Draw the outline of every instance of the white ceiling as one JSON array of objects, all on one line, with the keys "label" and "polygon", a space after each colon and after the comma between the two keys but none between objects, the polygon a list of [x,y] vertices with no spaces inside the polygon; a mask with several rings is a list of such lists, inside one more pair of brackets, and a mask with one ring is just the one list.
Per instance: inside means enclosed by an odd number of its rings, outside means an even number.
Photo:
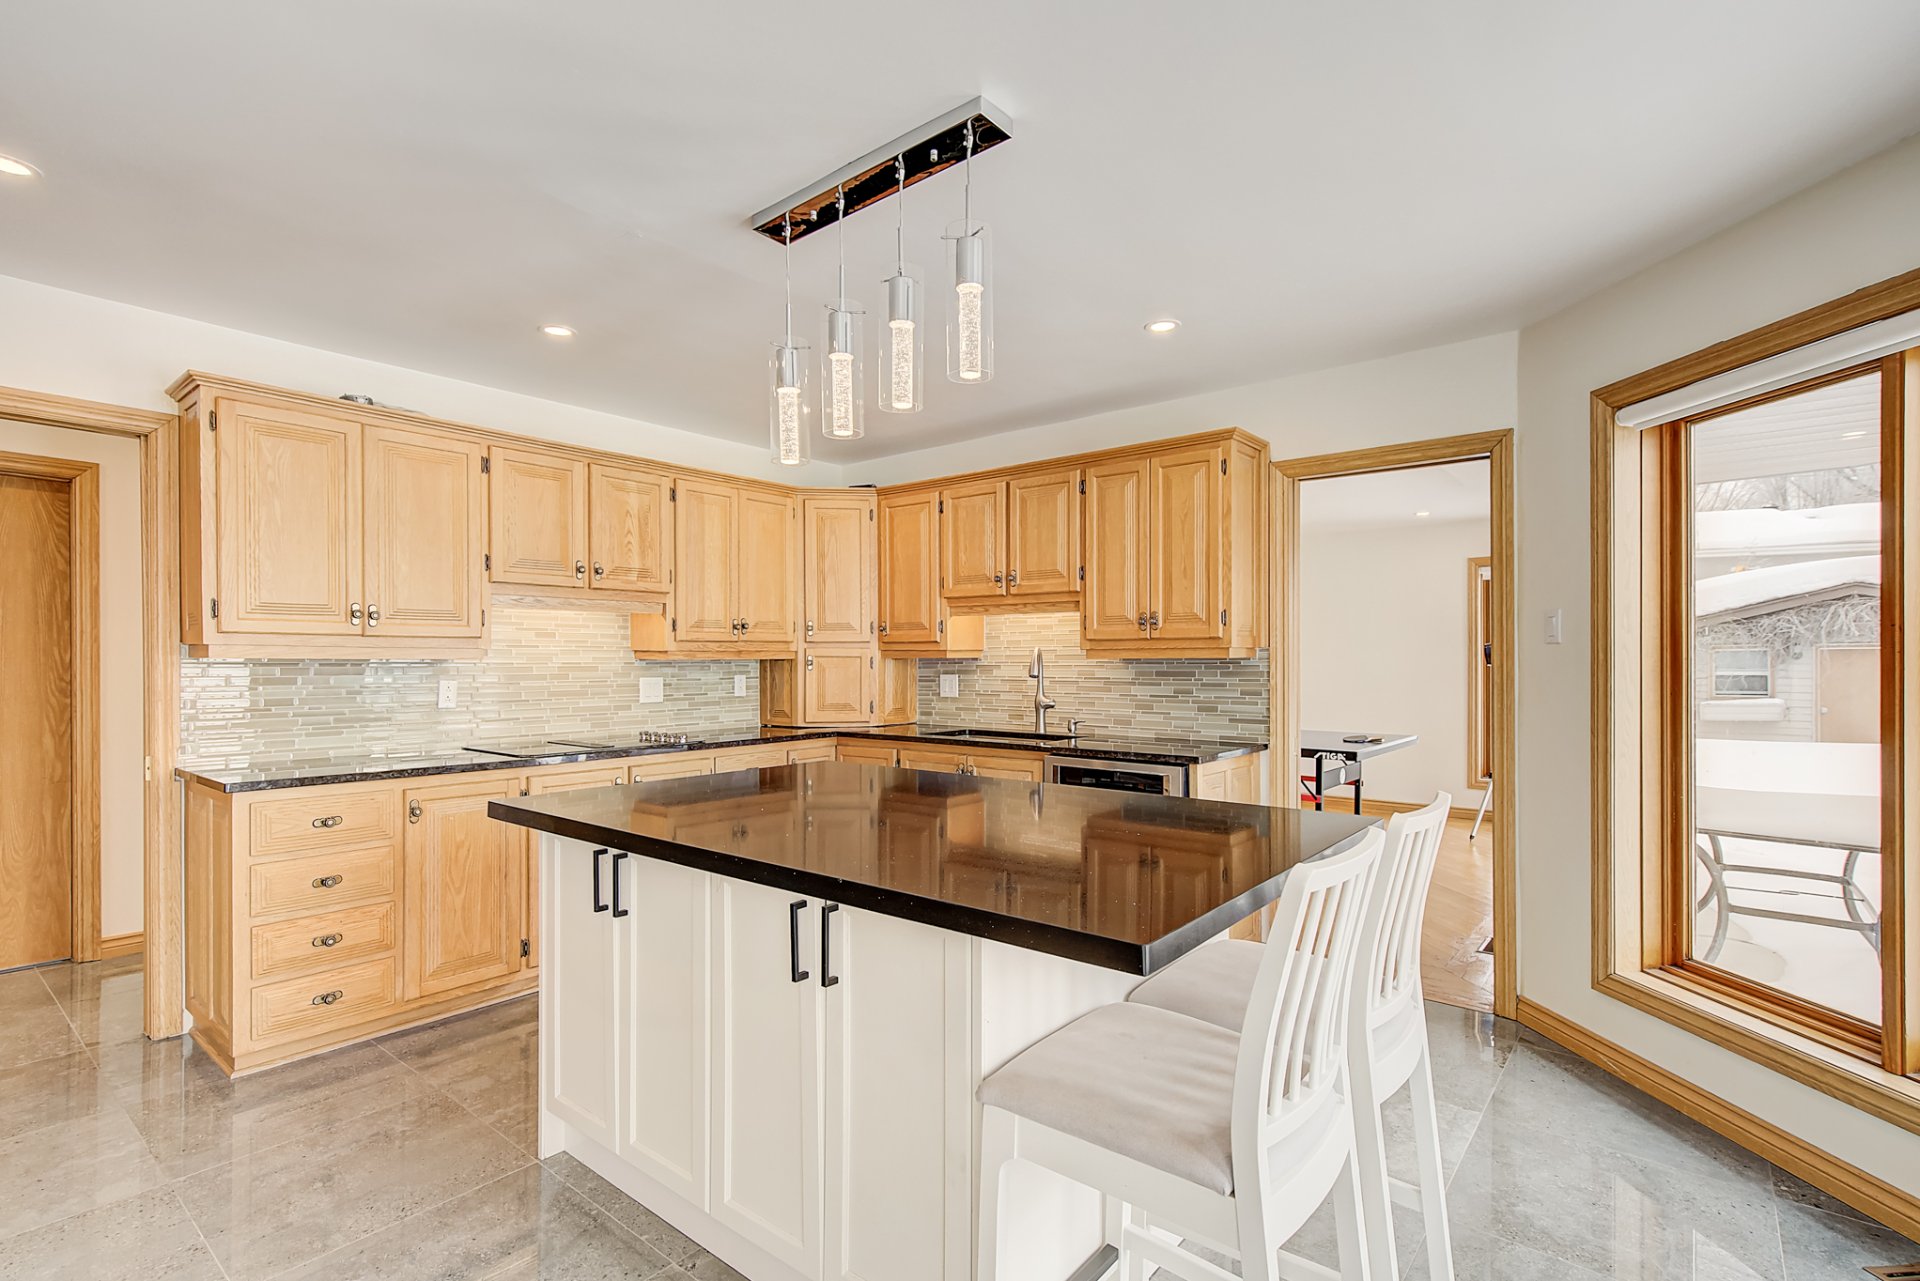
[{"label": "white ceiling", "polygon": [[[244,0],[8,4],[0,148],[40,165],[44,181],[0,184],[0,272],[260,333],[742,441],[763,441],[767,344],[779,330],[780,251],[744,228],[749,214],[977,93],[1005,109],[1014,139],[978,162],[975,206],[997,235],[998,376],[985,388],[931,384],[928,411],[909,420],[875,414],[866,440],[817,452],[842,463],[1506,329],[1547,313],[1920,128],[1920,7],[1909,0],[1620,0],[1606,4],[1404,0],[1348,5],[1272,1],[922,4],[850,0],[832,6],[351,0],[295,5]],[[959,179],[950,173],[909,194],[910,256],[937,267],[939,228],[958,215]],[[851,293],[874,303],[894,230],[890,205],[849,222]],[[795,248],[797,303],[810,335],[831,280],[831,234]],[[546,320],[578,327],[570,344],[536,334]],[[1169,338],[1140,329],[1163,314],[1186,322]]]},{"label": "white ceiling", "polygon": [[1366,529],[1490,519],[1490,471],[1484,460],[1307,481],[1300,485],[1300,519],[1303,527],[1320,530]]}]

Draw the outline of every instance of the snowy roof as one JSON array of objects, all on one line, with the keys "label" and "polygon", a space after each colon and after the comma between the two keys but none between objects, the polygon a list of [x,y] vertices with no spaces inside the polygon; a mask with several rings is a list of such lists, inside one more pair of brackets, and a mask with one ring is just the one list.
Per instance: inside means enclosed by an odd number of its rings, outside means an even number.
[{"label": "snowy roof", "polygon": [[1769,508],[1698,512],[1694,515],[1696,555],[1756,554],[1771,555],[1824,551],[1870,551],[1878,547],[1881,531],[1881,509],[1879,503],[1857,503],[1789,511]]},{"label": "snowy roof", "polygon": [[1695,616],[1701,618],[1829,592],[1845,587],[1858,586],[1878,593],[1881,577],[1881,558],[1877,555],[1824,559],[1760,568],[1695,581]]}]

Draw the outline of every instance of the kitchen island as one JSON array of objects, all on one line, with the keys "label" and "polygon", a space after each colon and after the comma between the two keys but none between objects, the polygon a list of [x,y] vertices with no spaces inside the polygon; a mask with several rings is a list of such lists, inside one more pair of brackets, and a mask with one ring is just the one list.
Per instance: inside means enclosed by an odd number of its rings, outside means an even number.
[{"label": "kitchen island", "polygon": [[[1017,1053],[1274,900],[1295,863],[1347,847],[1370,824],[1358,818],[837,762],[821,762],[491,802],[490,816],[540,832],[541,1156],[565,1150],[755,1281],[963,1281],[973,1275],[977,1083]],[[1032,1168],[1015,1168],[1003,1281],[1063,1281],[1101,1253],[1105,1231],[1098,1197]]]}]

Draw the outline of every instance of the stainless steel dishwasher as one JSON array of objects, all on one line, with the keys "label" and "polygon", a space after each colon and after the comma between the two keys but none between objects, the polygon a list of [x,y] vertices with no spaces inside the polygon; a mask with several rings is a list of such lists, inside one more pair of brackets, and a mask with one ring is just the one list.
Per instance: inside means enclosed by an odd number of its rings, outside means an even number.
[{"label": "stainless steel dishwasher", "polygon": [[1046,762],[1046,782],[1138,793],[1183,797],[1187,795],[1187,769],[1183,766],[1048,755]]}]

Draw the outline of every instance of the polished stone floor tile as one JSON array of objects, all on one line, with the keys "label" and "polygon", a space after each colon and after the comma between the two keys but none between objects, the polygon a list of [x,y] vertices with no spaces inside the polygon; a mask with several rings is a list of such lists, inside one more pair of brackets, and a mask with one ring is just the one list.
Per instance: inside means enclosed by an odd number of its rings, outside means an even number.
[{"label": "polished stone floor tile", "polygon": [[625,1229],[677,1264],[703,1254],[701,1247],[646,1207],[632,1199],[570,1154],[561,1153],[543,1163],[577,1192],[611,1217]]},{"label": "polished stone floor tile", "polygon": [[48,986],[83,1042],[91,1047],[107,1043],[126,1043],[144,1039],[144,977],[137,956],[81,966],[59,967],[44,973]]},{"label": "polished stone floor tile", "polygon": [[1517,1043],[1518,1025],[1488,1014],[1429,1002],[1426,1007],[1430,1053],[1434,1064],[1435,1092],[1438,1101],[1478,1113],[1485,1106],[1503,1073]]},{"label": "polished stone floor tile", "polygon": [[221,1281],[224,1274],[173,1192],[164,1187],[43,1226],[0,1243],[0,1281]]},{"label": "polished stone floor tile", "polygon": [[1783,1247],[1789,1281],[1863,1281],[1865,1267],[1920,1264],[1920,1245],[1893,1231],[1849,1215],[1838,1215],[1793,1202],[1782,1202],[1780,1212]]},{"label": "polished stone floor tile", "polygon": [[[1456,1281],[1610,1281],[1612,1274],[1597,1272],[1535,1250],[1526,1245],[1456,1228],[1452,1236],[1452,1260]],[[1417,1249],[1409,1256],[1403,1252],[1401,1261],[1407,1281],[1432,1281],[1433,1273],[1424,1249]]]},{"label": "polished stone floor tile", "polygon": [[538,1099],[537,998],[531,994],[474,1013],[386,1037],[378,1044],[531,1156],[536,1148]]},{"label": "polished stone floor tile", "polygon": [[0,1048],[0,1070],[43,1059],[68,1055],[84,1048],[70,1021],[48,987],[40,969],[24,969],[0,973]]},{"label": "polished stone floor tile", "polygon": [[528,1165],[448,1202],[426,1210],[286,1274],[287,1281],[454,1281],[461,1278],[652,1278],[672,1265],[666,1258],[616,1225],[555,1175],[537,1165]]},{"label": "polished stone floor tile", "polygon": [[743,1275],[714,1256],[703,1253],[692,1261],[683,1263],[662,1274],[656,1281],[747,1281]]},{"label": "polished stone floor tile", "polygon": [[128,1198],[160,1185],[166,1179],[129,1118],[117,1107],[65,1122],[20,1133],[0,1145],[0,1239]]},{"label": "polished stone floor tile", "polygon": [[0,1142],[45,1127],[90,1117],[114,1105],[91,1057],[82,1049],[68,1054],[39,1060],[0,1071]]}]

